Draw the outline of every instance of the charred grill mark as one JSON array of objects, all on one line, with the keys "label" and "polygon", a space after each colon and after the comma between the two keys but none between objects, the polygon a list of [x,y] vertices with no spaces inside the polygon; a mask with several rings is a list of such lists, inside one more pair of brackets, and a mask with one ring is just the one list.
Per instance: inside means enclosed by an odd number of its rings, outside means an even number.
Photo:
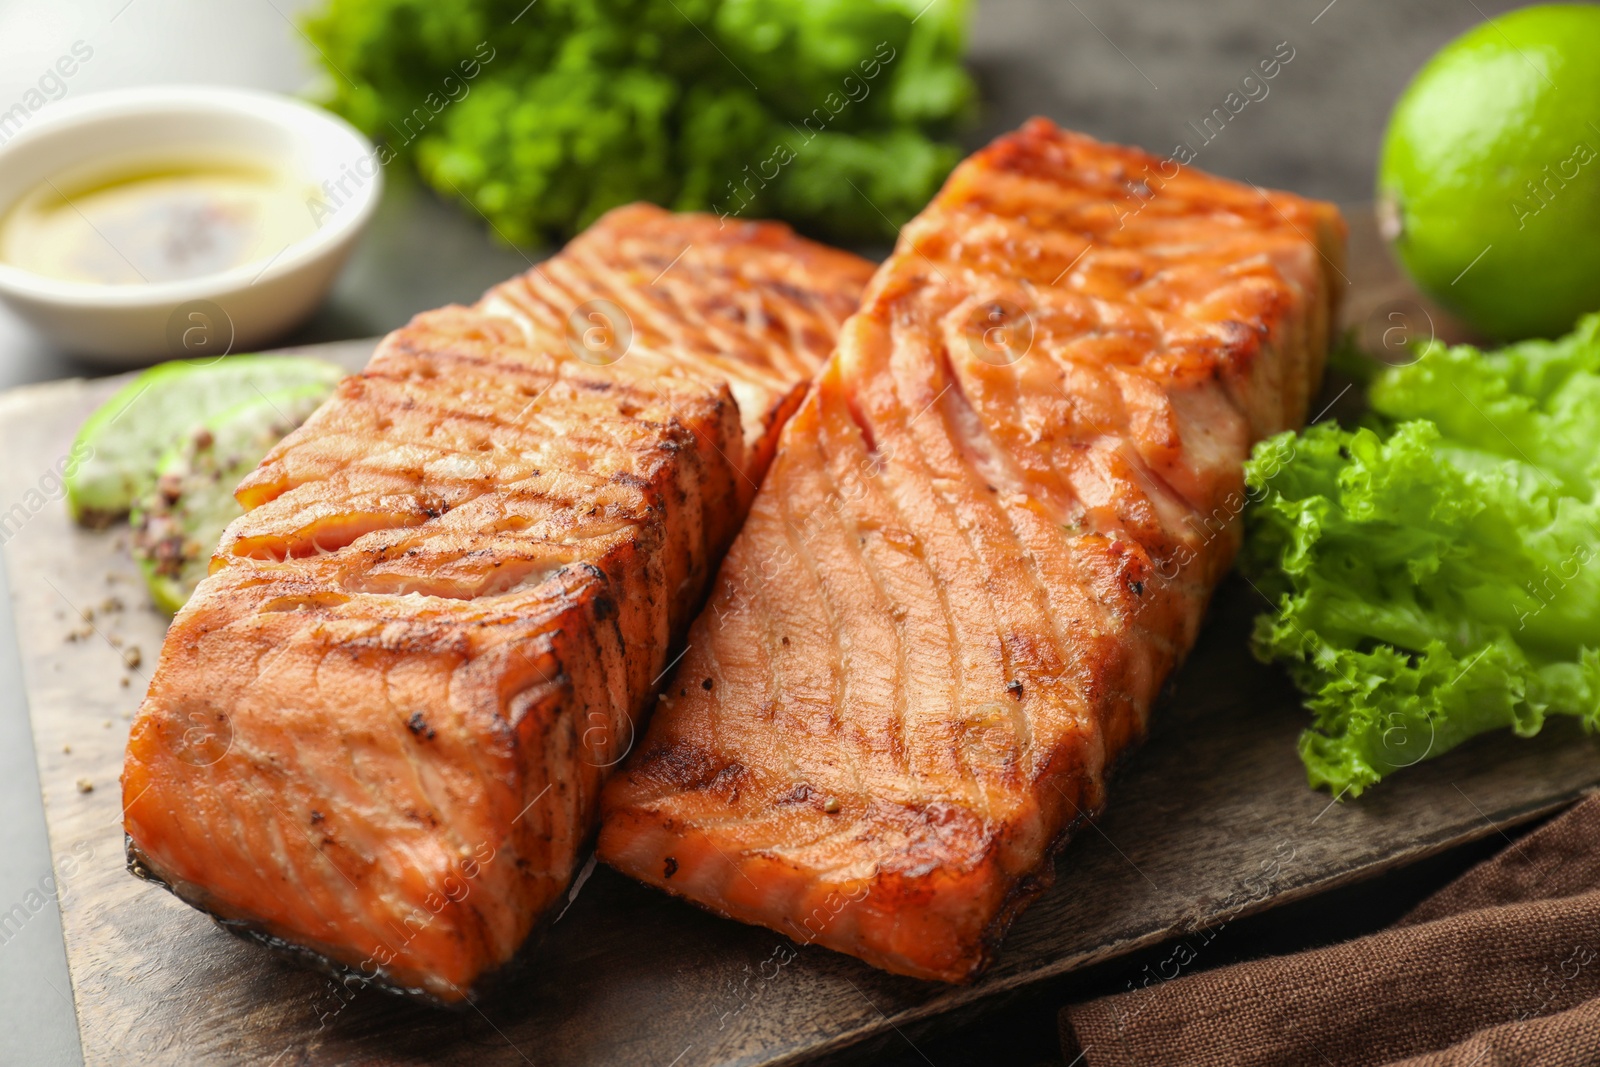
[{"label": "charred grill mark", "polygon": [[781,805],[805,803],[814,795],[814,791],[808,783],[800,782],[795,785],[785,793],[776,797],[774,803]]},{"label": "charred grill mark", "polygon": [[729,762],[717,754],[691,747],[674,745],[657,747],[640,753],[630,768],[629,775],[678,790],[690,792],[705,790],[728,797],[736,797],[740,785],[748,775],[746,769],[738,762]]},{"label": "charred grill mark", "polygon": [[627,471],[618,471],[610,476],[610,480],[618,484],[625,485],[643,492],[654,493],[655,487],[651,481]]}]

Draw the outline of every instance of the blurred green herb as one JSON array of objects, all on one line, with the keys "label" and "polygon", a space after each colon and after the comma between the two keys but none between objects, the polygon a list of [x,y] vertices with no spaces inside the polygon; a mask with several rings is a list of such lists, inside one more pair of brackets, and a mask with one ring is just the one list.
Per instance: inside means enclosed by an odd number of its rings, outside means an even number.
[{"label": "blurred green herb", "polygon": [[381,158],[407,157],[437,191],[469,200],[505,239],[523,243],[570,235],[613,206],[643,198],[679,210],[713,210],[733,218],[782,217],[815,235],[844,240],[883,239],[922,207],[960,156],[944,139],[975,104],[975,88],[962,66],[969,0],[356,0],[331,0],[305,24],[332,78],[330,106],[383,144]]}]

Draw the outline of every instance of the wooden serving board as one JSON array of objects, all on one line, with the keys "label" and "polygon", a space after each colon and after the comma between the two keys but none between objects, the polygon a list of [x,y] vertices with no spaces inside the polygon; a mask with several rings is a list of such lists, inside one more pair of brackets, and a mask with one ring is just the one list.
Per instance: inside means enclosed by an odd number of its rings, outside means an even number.
[{"label": "wooden serving board", "polygon": [[[1530,742],[1492,736],[1400,773],[1358,801],[1339,803],[1307,788],[1294,743],[1308,717],[1281,672],[1253,662],[1245,643],[1252,616],[1267,605],[1237,579],[1220,591],[1203,637],[1155,718],[1151,737],[1114,782],[1110,810],[1058,858],[1058,882],[1016,923],[992,972],[971,987],[950,988],[882,974],[846,957],[705,914],[601,868],[595,871],[521,976],[491,1002],[453,1014],[434,1011],[369,990],[353,993],[229,936],[203,916],[124,872],[117,777],[128,726],[156,657],[166,620],[149,608],[120,533],[90,533],[73,528],[47,474],[65,454],[78,423],[120,382],[59,382],[0,397],[0,510],[19,502],[28,516],[4,543],[86,1062],[324,1064],[756,1065],[801,1063],[879,1037],[908,1036],[937,1014],[982,1005],[1028,984],[1384,870],[1555,809],[1600,782],[1600,747],[1563,721]],[[1376,345],[1430,330],[1428,315],[1383,257],[1368,214],[1356,214],[1346,315]],[[320,349],[353,368],[365,360],[371,341]],[[1336,381],[1324,398],[1345,405]]]}]

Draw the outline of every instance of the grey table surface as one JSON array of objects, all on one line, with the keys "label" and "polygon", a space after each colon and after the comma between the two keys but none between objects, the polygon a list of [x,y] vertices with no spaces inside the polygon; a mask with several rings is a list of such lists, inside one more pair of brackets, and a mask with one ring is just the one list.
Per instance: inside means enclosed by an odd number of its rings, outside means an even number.
[{"label": "grey table surface", "polygon": [[[976,0],[970,63],[983,93],[982,117],[964,138],[973,146],[1037,113],[1100,137],[1170,153],[1181,142],[1197,150],[1195,164],[1214,172],[1346,203],[1367,200],[1387,110],[1412,73],[1444,42],[1486,17],[1524,5],[1488,0]],[[186,83],[242,85],[284,92],[313,91],[318,74],[292,21],[306,0],[3,0],[0,4],[0,110],[8,109],[73,42],[86,41],[94,54],[66,86],[69,97],[127,85]],[[49,889],[50,857],[10,612],[0,612],[0,852],[8,859],[0,868],[0,1064],[71,1064],[81,1061],[58,915]],[[492,240],[480,218],[444,203],[401,174],[391,174],[380,212],[324,307],[285,344],[368,336],[393,329],[421,309],[474,298],[489,285],[526,267],[549,250],[509,248]],[[0,388],[97,372],[52,347],[0,310]],[[1293,54],[1262,98],[1254,99],[1214,138],[1204,142],[1195,130],[1260,58]],[[46,905],[14,929],[2,924],[6,915],[42,890]],[[937,1063],[947,1050],[934,1047],[916,1055]]]}]

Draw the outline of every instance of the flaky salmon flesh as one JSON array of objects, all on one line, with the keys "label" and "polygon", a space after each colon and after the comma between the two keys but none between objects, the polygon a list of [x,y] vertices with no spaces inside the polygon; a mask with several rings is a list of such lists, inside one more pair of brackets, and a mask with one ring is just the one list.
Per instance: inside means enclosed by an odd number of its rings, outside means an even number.
[{"label": "flaky salmon flesh", "polygon": [[342,972],[448,1004],[475,996],[563,900],[596,825],[599,787],[629,747],[674,643],[688,624],[769,463],[778,430],[858,303],[872,265],[796,237],[785,227],[629,207],[610,213],[554,258],[490,292],[478,305],[427,312],[383,340],[368,367],[268,455],[236,491],[247,512],[227,529],[205,580],[172,625],[130,739],[122,783],[131,867],[239,931]]},{"label": "flaky salmon flesh", "polygon": [[933,204],[907,226],[797,414],[785,426],[775,459],[638,749],[605,790],[599,856],[617,869],[718,913],[840,951],[896,973],[960,983],[983,971],[1012,918],[1052,880],[1054,851],[1105,802],[1107,769],[1142,736],[1159,688],[1193,643],[1210,594],[1235,555],[1245,495],[1241,466],[1255,440],[1302,423],[1319,380],[1341,287],[1345,226],[1333,206],[1208,176],[1174,161],[1103,144],[1036,119],[961,163]]}]

